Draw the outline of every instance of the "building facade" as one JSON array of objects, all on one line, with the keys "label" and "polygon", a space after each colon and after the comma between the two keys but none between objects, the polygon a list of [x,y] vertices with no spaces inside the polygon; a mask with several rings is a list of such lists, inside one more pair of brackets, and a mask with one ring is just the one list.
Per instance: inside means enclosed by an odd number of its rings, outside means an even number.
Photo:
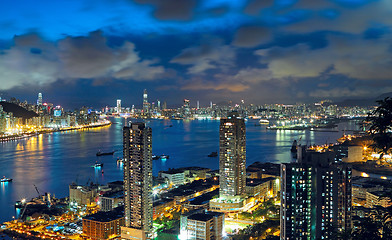
[{"label": "building facade", "polygon": [[124,127],[123,132],[123,145],[124,167],[124,194],[125,216],[125,228],[122,228],[122,238],[127,239],[148,239],[151,237],[153,213],[152,208],[152,130],[143,123],[131,123],[130,127]]},{"label": "building facade", "polygon": [[224,220],[224,214],[216,212],[200,212],[202,213],[197,213],[187,216],[181,216],[181,221],[180,225],[181,233],[179,239],[194,240],[223,240]]},{"label": "building facade", "polygon": [[237,113],[232,113],[226,118],[220,120],[220,150],[219,159],[220,181],[220,198],[229,198],[233,196],[243,195],[245,193],[246,179],[246,132],[244,119],[239,118]]},{"label": "building facade", "polygon": [[298,163],[285,163],[281,165],[281,213],[280,225],[281,231],[280,236],[281,240],[301,239],[338,239],[337,234],[351,229],[351,213],[352,203],[351,180],[352,170],[349,165],[342,163],[334,163],[334,152],[312,153],[306,153],[303,159],[298,159]]},{"label": "building facade", "polygon": [[93,185],[83,186],[72,183],[69,187],[69,201],[71,205],[79,206],[83,206],[90,205],[95,202],[95,200],[98,195],[98,187],[97,185]]},{"label": "building facade", "polygon": [[120,236],[121,228],[124,224],[124,220],[122,208],[117,208],[112,211],[108,212],[98,212],[92,215],[87,216],[82,219],[83,229],[83,233],[91,239],[96,240],[107,239],[116,237]]}]

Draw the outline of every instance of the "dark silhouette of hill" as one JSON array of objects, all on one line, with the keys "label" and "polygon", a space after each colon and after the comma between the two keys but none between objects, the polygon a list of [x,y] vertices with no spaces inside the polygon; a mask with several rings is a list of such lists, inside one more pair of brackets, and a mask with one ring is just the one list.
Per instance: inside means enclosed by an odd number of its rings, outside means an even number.
[{"label": "dark silhouette of hill", "polygon": [[14,117],[18,117],[20,118],[27,119],[38,116],[35,112],[26,110],[26,109],[16,104],[7,102],[0,102],[0,105],[2,105],[4,111],[8,113],[12,112]]},{"label": "dark silhouette of hill", "polygon": [[347,99],[340,102],[336,102],[333,104],[335,104],[342,107],[362,106],[374,106],[379,105],[375,102],[378,100],[382,100],[386,98],[387,97],[391,97],[392,99],[392,92],[388,92],[390,93],[385,93],[379,96],[374,98],[362,99]]}]

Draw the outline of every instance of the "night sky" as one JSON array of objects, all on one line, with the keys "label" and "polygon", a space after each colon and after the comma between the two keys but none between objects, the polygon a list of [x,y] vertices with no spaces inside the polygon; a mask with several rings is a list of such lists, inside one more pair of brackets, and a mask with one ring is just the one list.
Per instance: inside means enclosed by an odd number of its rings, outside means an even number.
[{"label": "night sky", "polygon": [[315,101],[325,99],[337,100],[376,97],[381,94],[392,91],[392,0],[165,0],[36,0],[0,0],[0,96],[8,98],[12,96],[34,102],[38,92],[42,92],[45,101],[71,108],[85,105],[95,107],[114,106],[116,99],[122,99],[124,106],[141,106],[143,89],[148,89],[150,102],[158,99],[171,105],[180,104],[184,98],[190,99],[193,107],[199,99],[201,106],[208,106],[210,101],[217,103],[230,100],[237,102],[244,98],[246,103],[290,103]]}]

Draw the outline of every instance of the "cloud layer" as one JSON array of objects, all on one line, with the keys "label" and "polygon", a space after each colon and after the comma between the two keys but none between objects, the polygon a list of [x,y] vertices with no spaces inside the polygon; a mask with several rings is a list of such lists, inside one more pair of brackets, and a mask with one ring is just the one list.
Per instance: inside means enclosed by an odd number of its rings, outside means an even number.
[{"label": "cloud layer", "polygon": [[2,51],[0,55],[0,90],[6,90],[17,86],[26,85],[43,85],[52,83],[60,79],[70,80],[83,78],[99,80],[110,80],[115,79],[139,81],[149,81],[156,80],[157,76],[165,73],[164,67],[158,65],[157,60],[143,60],[135,50],[134,44],[130,42],[126,42],[122,45],[118,47],[108,47],[107,40],[100,32],[94,32],[86,37],[69,37],[59,40],[56,44],[51,42],[47,42],[42,39],[36,34],[15,37],[13,46],[8,49]]},{"label": "cloud layer", "polygon": [[196,96],[203,98],[234,99],[247,98],[252,101],[263,101],[267,99],[294,101],[308,101],[323,98],[366,97],[392,90],[392,49],[392,2],[388,0],[217,0],[122,0],[110,1],[72,0],[58,12],[59,6],[55,1],[49,2],[43,7],[26,0],[23,4],[10,3],[7,10],[0,18],[0,90],[12,91],[25,85],[46,87],[52,91],[55,84],[82,83],[92,88],[121,86],[132,95],[136,86],[152,88],[169,98]]}]

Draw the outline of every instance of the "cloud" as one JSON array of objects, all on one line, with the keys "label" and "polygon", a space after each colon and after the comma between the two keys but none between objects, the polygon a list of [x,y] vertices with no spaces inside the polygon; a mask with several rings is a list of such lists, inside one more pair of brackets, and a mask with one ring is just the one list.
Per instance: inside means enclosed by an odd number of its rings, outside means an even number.
[{"label": "cloud", "polygon": [[269,7],[272,7],[274,3],[274,0],[249,0],[247,4],[244,9],[244,13],[251,15],[258,15],[262,9]]},{"label": "cloud", "polygon": [[357,1],[347,0],[325,1],[301,0],[291,9],[304,9],[312,11],[312,17],[306,20],[285,26],[283,30],[301,33],[306,33],[316,31],[335,31],[355,34],[359,34],[368,29],[371,25],[375,23],[388,26],[392,25],[392,20],[390,16],[392,8],[392,2],[388,0],[369,0]]},{"label": "cloud", "polygon": [[217,69],[221,71],[226,71],[230,67],[234,65],[236,55],[235,48],[228,45],[220,45],[220,43],[214,41],[207,44],[202,44],[199,46],[187,48],[182,50],[180,54],[175,57],[171,60],[171,63],[175,63],[183,65],[191,65],[188,69],[188,74],[203,74],[208,70]]},{"label": "cloud", "polygon": [[269,29],[264,27],[256,26],[244,26],[240,28],[239,28],[235,36],[233,43],[233,45],[240,47],[255,47],[261,44],[266,43],[271,40],[271,33]]},{"label": "cloud", "polygon": [[198,79],[194,79],[190,82],[185,84],[180,88],[183,90],[194,90],[198,91],[203,90],[213,90],[220,91],[222,90],[232,92],[242,92],[248,89],[250,87],[241,83],[220,82],[216,81],[205,81]]},{"label": "cloud", "polygon": [[156,60],[143,60],[135,50],[134,44],[130,42],[125,42],[122,46],[116,47],[111,47],[107,45],[107,39],[99,32],[95,32],[86,37],[69,37],[60,40],[56,43],[44,41],[36,34],[32,34],[15,37],[13,46],[0,52],[0,89],[4,90],[19,86],[28,84],[35,85],[43,85],[52,83],[59,79],[67,79],[69,80],[83,78],[96,79],[100,81],[106,81],[114,78],[118,79],[138,81],[151,81],[159,78],[165,71],[164,67],[158,66]]},{"label": "cloud", "polygon": [[329,36],[329,46],[317,49],[312,49],[306,45],[302,44],[298,44],[292,47],[285,48],[277,47],[273,47],[269,49],[257,50],[255,53],[261,57],[261,63],[268,65],[268,69],[272,74],[272,78],[283,78],[292,77],[296,78],[319,77],[326,71],[332,74],[341,74],[351,78],[365,80],[391,80],[392,70],[391,40],[391,36],[384,37],[378,40],[358,38],[350,36],[334,35]]},{"label": "cloud", "polygon": [[162,20],[171,20],[184,21],[188,21],[192,19],[194,15],[194,8],[196,7],[197,1],[195,0],[136,0],[135,2],[143,4],[148,4],[153,5],[155,9],[154,11],[154,15],[157,19]]}]

